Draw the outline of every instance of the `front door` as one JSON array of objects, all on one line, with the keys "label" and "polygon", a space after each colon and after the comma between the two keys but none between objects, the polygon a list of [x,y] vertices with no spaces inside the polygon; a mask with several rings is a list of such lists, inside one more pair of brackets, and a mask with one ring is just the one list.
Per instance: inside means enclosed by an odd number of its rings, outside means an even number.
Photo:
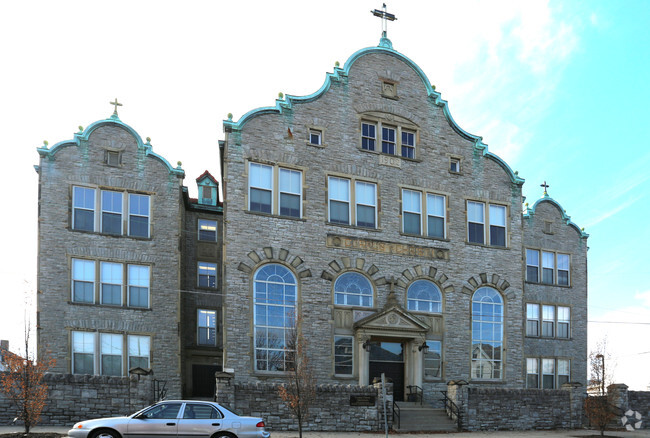
[{"label": "front door", "polygon": [[220,366],[192,364],[192,397],[213,398],[215,391],[215,372],[220,371],[221,367]]},{"label": "front door", "polygon": [[393,385],[394,401],[404,401],[404,363],[403,344],[399,342],[386,342],[372,341],[371,345],[369,361],[369,380],[368,384],[372,384],[376,379],[380,381],[382,372],[388,381],[392,381]]}]

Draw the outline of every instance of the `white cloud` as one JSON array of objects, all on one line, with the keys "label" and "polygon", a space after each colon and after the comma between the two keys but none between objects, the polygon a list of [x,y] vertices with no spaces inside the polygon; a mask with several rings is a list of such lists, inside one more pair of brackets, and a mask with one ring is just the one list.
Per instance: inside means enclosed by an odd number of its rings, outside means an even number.
[{"label": "white cloud", "polygon": [[585,224],[584,227],[587,228],[594,226],[604,221],[622,211],[628,208],[641,199],[646,196],[645,194],[641,194],[618,205],[608,210],[595,218],[592,219]]}]

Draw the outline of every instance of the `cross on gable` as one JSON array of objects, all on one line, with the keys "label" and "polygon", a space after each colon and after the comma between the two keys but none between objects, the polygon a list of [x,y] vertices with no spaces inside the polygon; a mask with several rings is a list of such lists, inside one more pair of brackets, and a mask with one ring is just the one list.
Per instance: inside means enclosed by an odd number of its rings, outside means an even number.
[{"label": "cross on gable", "polygon": [[108,102],[112,105],[114,105],[114,113],[112,113],[116,116],[118,115],[117,111],[117,107],[120,106],[122,106],[122,104],[118,102],[117,98],[115,98],[114,102]]},{"label": "cross on gable", "polygon": [[546,182],[545,180],[544,183],[540,185],[540,186],[544,188],[544,195],[547,195],[547,188],[550,187]]},{"label": "cross on gable", "polygon": [[382,18],[382,37],[385,38],[387,37],[387,21],[394,21],[397,19],[395,15],[387,12],[387,8],[385,3],[383,3],[383,10],[376,9],[370,12],[375,16]]}]

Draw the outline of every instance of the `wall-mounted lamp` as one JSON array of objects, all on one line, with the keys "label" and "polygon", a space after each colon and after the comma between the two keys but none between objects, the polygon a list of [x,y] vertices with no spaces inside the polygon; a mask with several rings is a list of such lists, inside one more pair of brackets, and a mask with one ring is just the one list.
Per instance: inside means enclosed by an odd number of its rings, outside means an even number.
[{"label": "wall-mounted lamp", "polygon": [[362,345],[362,347],[365,351],[370,352],[371,348],[371,345],[369,340],[366,340]]},{"label": "wall-mounted lamp", "polygon": [[427,354],[429,351],[429,347],[426,342],[427,341],[423,341],[422,346],[421,344],[418,348],[418,350],[423,352],[423,354]]}]

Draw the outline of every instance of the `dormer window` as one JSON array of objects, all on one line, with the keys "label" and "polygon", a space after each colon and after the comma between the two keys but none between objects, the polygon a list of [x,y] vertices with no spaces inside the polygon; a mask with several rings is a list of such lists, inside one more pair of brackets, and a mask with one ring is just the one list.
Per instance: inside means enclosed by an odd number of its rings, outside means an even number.
[{"label": "dormer window", "polygon": [[198,193],[198,204],[217,206],[218,204],[218,183],[207,170],[197,179]]}]

